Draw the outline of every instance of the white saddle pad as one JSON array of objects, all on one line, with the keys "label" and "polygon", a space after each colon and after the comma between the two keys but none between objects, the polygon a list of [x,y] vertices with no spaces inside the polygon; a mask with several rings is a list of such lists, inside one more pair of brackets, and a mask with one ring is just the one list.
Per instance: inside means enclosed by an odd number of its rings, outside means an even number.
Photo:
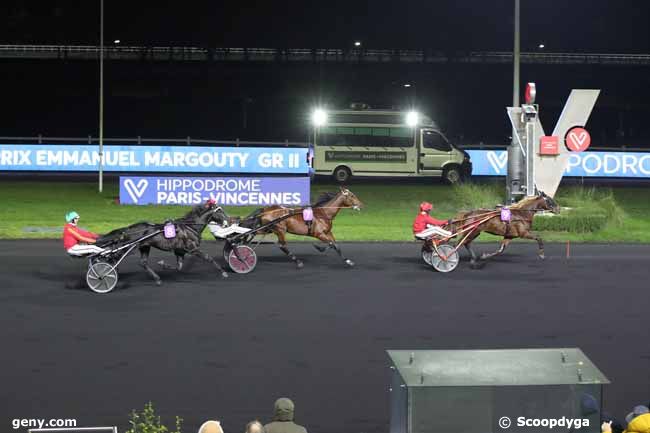
[{"label": "white saddle pad", "polygon": [[224,239],[231,235],[236,234],[241,234],[246,233],[251,231],[251,229],[247,228],[234,224],[225,227],[213,222],[208,224],[208,228],[215,238],[219,238]]},{"label": "white saddle pad", "polygon": [[416,234],[416,238],[424,240],[429,238],[433,236],[448,237],[452,236],[452,232],[445,230],[440,227],[436,226],[432,226]]}]

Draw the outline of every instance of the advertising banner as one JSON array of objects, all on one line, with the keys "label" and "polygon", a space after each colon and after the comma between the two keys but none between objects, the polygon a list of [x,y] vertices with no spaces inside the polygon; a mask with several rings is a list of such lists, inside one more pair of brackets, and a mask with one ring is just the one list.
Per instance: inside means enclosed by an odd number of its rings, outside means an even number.
[{"label": "advertising banner", "polygon": [[[606,177],[629,178],[650,178],[650,153],[638,152],[619,152],[590,151],[580,153],[570,152],[568,163],[564,176],[573,177]],[[480,176],[505,176],[507,172],[507,150],[468,150],[473,166],[472,174]]]},{"label": "advertising banner", "polygon": [[[254,147],[200,147],[178,146],[123,146],[105,145],[104,150],[104,172],[152,172],[227,173],[309,174],[309,167],[307,160],[308,148]],[[0,144],[0,171],[97,171],[99,167],[99,151],[97,145],[14,145]]]},{"label": "advertising banner", "polygon": [[279,205],[296,206],[308,204],[310,200],[310,177],[154,177],[120,176],[120,203],[135,205],[192,205],[201,203],[211,199],[224,206],[256,206]]}]

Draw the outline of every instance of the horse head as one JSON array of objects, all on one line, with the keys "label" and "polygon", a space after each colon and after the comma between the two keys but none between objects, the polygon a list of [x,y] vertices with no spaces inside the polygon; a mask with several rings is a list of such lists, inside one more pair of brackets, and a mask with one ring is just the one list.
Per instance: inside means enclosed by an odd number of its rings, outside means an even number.
[{"label": "horse head", "polygon": [[220,206],[213,200],[208,200],[205,205],[205,212],[203,213],[203,217],[206,218],[206,223],[215,222],[221,224],[225,221],[229,221],[229,217],[226,213],[221,206]]},{"label": "horse head", "polygon": [[343,187],[340,188],[339,196],[342,197],[342,206],[349,207],[355,210],[360,210],[364,206],[362,202],[357,198],[357,196],[348,189]]},{"label": "horse head", "polygon": [[551,197],[546,194],[542,191],[540,191],[537,198],[541,199],[539,205],[541,209],[547,210],[555,214],[560,214],[560,208],[556,201]]},{"label": "horse head", "polygon": [[221,223],[228,218],[225,212],[214,200],[209,200],[204,203],[196,205],[179,221],[188,225],[204,226],[211,222]]}]

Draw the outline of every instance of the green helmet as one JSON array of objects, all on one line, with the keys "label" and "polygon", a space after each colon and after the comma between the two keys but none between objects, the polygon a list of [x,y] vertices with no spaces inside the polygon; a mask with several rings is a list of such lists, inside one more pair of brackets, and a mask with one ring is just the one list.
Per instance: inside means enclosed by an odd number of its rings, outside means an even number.
[{"label": "green helmet", "polygon": [[71,222],[76,218],[79,218],[79,214],[78,213],[74,211],[69,211],[65,216],[66,222],[70,223]]}]

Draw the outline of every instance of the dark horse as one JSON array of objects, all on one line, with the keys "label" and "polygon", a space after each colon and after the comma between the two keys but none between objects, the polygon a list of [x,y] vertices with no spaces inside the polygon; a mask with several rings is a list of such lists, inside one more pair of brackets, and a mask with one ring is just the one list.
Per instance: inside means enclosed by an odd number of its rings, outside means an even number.
[{"label": "dark horse", "polygon": [[270,223],[279,218],[287,217],[259,233],[273,233],[277,236],[280,248],[299,268],[303,268],[303,262],[294,255],[287,247],[286,234],[288,233],[316,238],[328,245],[313,245],[318,251],[324,252],[330,248],[334,249],[348,267],[354,266],[354,262],[343,255],[332,232],[333,222],[339,211],[344,208],[352,208],[358,210],[362,208],[363,204],[352,192],[345,188],[341,188],[337,193],[323,193],[316,202],[310,206],[313,212],[313,219],[309,226],[303,217],[303,208],[289,208],[277,205],[261,208],[255,211],[242,222],[242,226],[255,229]]},{"label": "dark horse", "polygon": [[539,247],[539,258],[544,259],[544,245],[540,236],[531,232],[534,217],[537,211],[549,211],[556,214],[561,210],[556,202],[543,192],[539,192],[536,196],[528,197],[508,207],[511,213],[511,221],[502,221],[500,210],[482,209],[459,213],[453,220],[449,228],[453,233],[468,227],[472,224],[477,224],[475,228],[468,230],[466,235],[462,234],[458,236],[461,241],[467,236],[463,243],[471,255],[471,264],[473,268],[477,267],[478,258],[471,246],[472,241],[478,237],[484,231],[504,238],[501,242],[499,247],[494,253],[484,253],[479,259],[486,259],[502,253],[513,238],[520,238],[536,240]]},{"label": "dark horse", "polygon": [[[97,245],[104,246],[117,242],[122,243],[132,242],[155,232],[160,232],[140,242],[138,246],[140,253],[140,264],[151,276],[158,286],[161,282],[160,276],[149,266],[148,261],[151,247],[164,251],[173,251],[176,257],[177,263],[176,267],[168,265],[163,261],[158,262],[163,268],[168,269],[182,270],[184,256],[188,254],[198,257],[212,264],[221,272],[221,276],[226,278],[229,274],[218,264],[214,258],[200,250],[201,236],[208,223],[213,221],[220,223],[226,219],[226,215],[221,208],[210,200],[204,204],[195,205],[184,217],[162,224],[154,224],[146,222],[137,223],[124,228],[114,230],[98,239]],[[175,229],[175,236],[171,238],[166,238],[162,231],[164,226],[173,222]]]}]

